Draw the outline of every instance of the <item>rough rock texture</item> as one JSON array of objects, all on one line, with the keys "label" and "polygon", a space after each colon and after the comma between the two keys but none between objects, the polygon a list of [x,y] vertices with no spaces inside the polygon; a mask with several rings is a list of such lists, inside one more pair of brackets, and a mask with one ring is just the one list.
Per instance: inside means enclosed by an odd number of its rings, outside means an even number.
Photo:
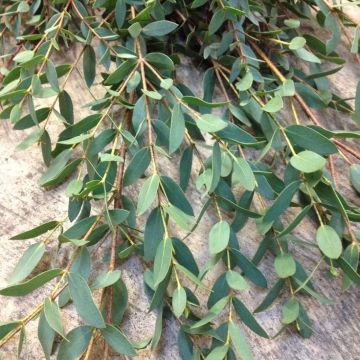
[{"label": "rough rock texture", "polygon": [[[33,227],[46,220],[63,218],[67,208],[67,200],[64,194],[65,185],[49,191],[40,188],[37,182],[44,168],[41,159],[40,149],[35,146],[24,152],[14,152],[15,147],[26,134],[12,131],[7,124],[1,124],[0,129],[0,220],[0,254],[0,287],[5,286],[12,270],[25,249],[34,241],[8,241],[10,236]],[[358,304],[360,289],[353,286],[345,293],[341,293],[340,280],[327,281],[324,266],[315,275],[314,282],[318,291],[338,302],[333,306],[325,306],[308,297],[301,298],[313,322],[314,336],[306,341],[295,333],[286,332],[273,340],[266,340],[258,337],[246,330],[249,341],[253,349],[256,359],[289,359],[306,360],[313,359],[336,360],[346,359],[359,360],[360,311]],[[120,265],[123,272],[123,278],[128,288],[130,306],[124,321],[124,330],[132,340],[137,341],[151,337],[154,327],[156,316],[148,311],[149,302],[142,286],[142,265],[136,257]],[[51,291],[51,283],[39,291],[20,299],[0,297],[0,321],[20,318],[40,302]],[[166,320],[164,330],[164,339],[160,344],[158,352],[142,351],[135,359],[179,359],[176,342],[178,328],[175,321]],[[352,60],[343,70],[331,77],[332,88],[343,97],[352,97],[360,75],[359,64]],[[187,241],[194,252],[200,266],[207,261],[207,244],[208,224],[216,220],[215,214],[210,213],[205,216],[197,230]],[[80,107],[91,99],[82,79],[76,72],[72,81],[67,87],[75,103],[77,121],[86,115],[86,110]],[[28,340],[22,355],[22,359],[39,360],[44,358],[36,334],[37,322],[33,321],[28,326]],[[256,317],[270,335],[275,335],[280,328],[280,305],[278,300],[277,304]],[[255,222],[250,222],[238,235],[239,243],[246,254],[252,255],[260,238],[256,231]],[[352,190],[347,179],[347,167],[338,155],[335,159],[341,193],[350,198],[359,207],[360,199]],[[323,125],[332,128],[354,128],[353,124],[342,116],[330,111],[319,114]],[[198,73],[191,66],[186,65],[177,73],[185,83],[194,83],[194,90],[199,93],[199,84],[201,80]],[[251,310],[261,302],[267,291],[252,287],[242,298]],[[319,252],[298,248],[294,250],[308,269],[313,269],[319,258]],[[314,225],[308,219],[297,228],[295,234],[306,241],[314,242]],[[272,255],[267,255],[260,267],[271,286],[275,280]],[[64,321],[67,331],[80,321],[71,304],[64,312]],[[0,353],[3,359],[9,360],[16,359],[16,341],[11,341]],[[57,251],[56,237],[47,247],[47,253],[41,265],[44,269]],[[160,165],[162,173],[177,173],[177,161],[162,161]],[[200,196],[192,186],[187,194],[194,204],[195,211],[201,206]],[[101,268],[101,260],[107,241],[93,257],[94,266],[98,272]],[[207,276],[205,282],[212,283],[219,273],[215,267]],[[51,119],[52,135],[59,130],[56,119]],[[73,59],[72,51],[67,51],[65,62]],[[285,221],[292,218],[294,214],[286,214]],[[305,124],[308,120],[305,115],[301,119]],[[101,94],[101,86],[94,93]],[[353,146],[360,150],[359,142]],[[67,256],[68,248],[61,254]],[[102,358],[100,349],[98,359]],[[133,193],[137,193],[137,189],[132,189]]]}]

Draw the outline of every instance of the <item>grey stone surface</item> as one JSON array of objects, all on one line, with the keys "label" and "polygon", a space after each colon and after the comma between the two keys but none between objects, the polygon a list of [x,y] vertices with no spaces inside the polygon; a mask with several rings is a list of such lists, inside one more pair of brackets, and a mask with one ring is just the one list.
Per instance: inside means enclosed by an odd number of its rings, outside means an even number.
[{"label": "grey stone surface", "polygon": [[[0,128],[0,254],[0,287],[5,286],[10,274],[22,253],[33,240],[23,241],[9,241],[10,236],[37,225],[43,221],[55,218],[61,219],[67,208],[67,200],[64,195],[65,185],[48,191],[40,188],[37,182],[44,168],[41,159],[40,149],[35,146],[23,152],[15,152],[15,147],[26,134],[12,131],[5,123]],[[314,283],[319,292],[337,301],[335,306],[325,306],[308,297],[302,297],[302,301],[308,310],[313,323],[314,333],[313,337],[307,340],[303,339],[294,332],[287,331],[274,340],[266,340],[258,337],[245,329],[256,359],[287,359],[307,360],[312,359],[335,360],[359,360],[360,309],[358,304],[359,288],[352,287],[346,293],[341,293],[340,279],[328,281],[324,266],[315,275]],[[130,306],[124,320],[124,330],[131,340],[137,341],[152,337],[156,316],[152,313],[148,313],[149,302],[144,293],[142,282],[143,266],[136,257],[119,265],[129,292],[129,300]],[[51,290],[51,283],[39,291],[20,299],[0,297],[0,321],[20,318],[41,301]],[[176,342],[178,328],[175,321],[165,320],[164,337],[156,353],[146,349],[140,352],[136,359],[179,359]],[[331,77],[332,88],[343,97],[352,97],[360,74],[358,62],[351,61],[343,70]],[[197,230],[186,242],[193,250],[200,267],[207,261],[207,236],[210,223],[216,221],[215,213],[210,211],[201,222]],[[86,110],[79,108],[91,99],[81,78],[76,74],[67,88],[75,101],[77,121],[86,115]],[[273,337],[281,327],[280,318],[281,301],[263,313],[257,315],[257,319]],[[44,358],[36,336],[37,322],[33,320],[28,326],[28,339],[21,359],[39,360]],[[260,238],[254,222],[250,222],[238,235],[240,245],[246,254],[252,255]],[[350,198],[356,205],[360,206],[359,197],[353,192],[347,179],[347,167],[338,155],[335,159],[341,193]],[[329,111],[318,113],[323,125],[332,128],[354,128],[353,124],[341,115]],[[55,237],[47,246],[47,253],[41,264],[41,268],[46,268],[50,262],[63,262],[62,258],[69,256],[69,248],[64,249],[56,259],[57,241]],[[178,72],[178,76],[186,83],[193,83],[195,91],[199,92],[200,75],[188,63]],[[242,293],[241,297],[251,310],[266,296],[266,291],[253,287],[246,293]],[[318,252],[297,248],[293,249],[308,269],[314,268],[319,258]],[[314,224],[308,219],[297,228],[295,234],[306,241],[314,242]],[[275,279],[273,268],[273,257],[268,254],[260,266],[271,287]],[[80,322],[72,305],[64,310],[64,322],[67,331]],[[5,360],[16,359],[16,341],[11,341],[0,353]],[[177,161],[163,160],[160,165],[161,171],[165,173],[178,174]],[[97,271],[101,270],[101,259],[108,244],[108,239],[91,258]],[[198,211],[201,203],[200,195],[191,185],[187,193]],[[205,278],[205,283],[210,285],[217,276],[219,267],[215,267]],[[49,128],[52,134],[56,134],[60,128],[53,117]],[[68,50],[65,61],[73,58],[73,54]],[[100,344],[98,354],[95,358],[102,359],[102,350]],[[287,214],[284,218],[285,222],[292,218],[294,214]],[[200,297],[206,299],[207,293],[200,290]],[[360,150],[359,142],[349,143]],[[101,87],[96,87],[95,94],[101,94]],[[307,123],[306,115],[302,115],[301,121]],[[130,190],[133,194],[137,194],[137,188]],[[198,170],[200,164],[195,164]]]}]

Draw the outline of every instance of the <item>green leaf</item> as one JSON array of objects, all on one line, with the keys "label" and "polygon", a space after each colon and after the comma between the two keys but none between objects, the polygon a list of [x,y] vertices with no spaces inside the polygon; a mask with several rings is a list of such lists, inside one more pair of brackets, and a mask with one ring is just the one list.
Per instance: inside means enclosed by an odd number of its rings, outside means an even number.
[{"label": "green leaf", "polygon": [[41,177],[38,183],[42,186],[47,186],[59,176],[64,169],[71,156],[71,149],[67,149],[60,153],[53,161],[49,167],[46,171]]},{"label": "green leaf", "polygon": [[254,360],[254,358],[247,342],[244,334],[236,324],[232,321],[230,321],[228,325],[230,337],[236,351],[241,358],[243,360]]},{"label": "green leaf", "polygon": [[352,164],[350,167],[350,180],[352,185],[356,190],[359,194],[360,192],[360,165],[358,164]]},{"label": "green leaf", "polygon": [[297,36],[292,39],[289,45],[289,49],[293,50],[297,50],[302,48],[304,47],[306,43],[306,39],[302,37]]},{"label": "green leaf", "polygon": [[21,325],[21,322],[19,321],[10,321],[12,322],[1,323],[0,326],[0,339],[2,339],[9,333],[20,325]]},{"label": "green leaf", "polygon": [[162,219],[161,213],[161,209],[158,207],[151,212],[148,218],[145,226],[144,239],[144,256],[147,261],[155,259],[154,258],[159,244],[163,238],[164,232],[164,225]]},{"label": "green leaf", "polygon": [[169,270],[171,264],[172,258],[172,249],[173,251],[171,239],[165,238],[159,243],[156,253],[154,263],[154,285],[157,286],[164,280]]},{"label": "green leaf", "polygon": [[[22,130],[35,126],[36,124],[33,119],[30,113],[19,120],[15,123],[14,128],[16,130]],[[43,122],[48,116],[50,111],[50,108],[45,107],[47,108],[41,108],[35,111],[36,118],[38,122],[39,123]]]},{"label": "green leaf", "polygon": [[128,210],[120,209],[111,209],[113,210],[108,210],[106,213],[107,220],[109,224],[116,225],[118,225],[122,223],[127,219],[129,215],[129,211]]},{"label": "green leaf", "polygon": [[91,87],[95,79],[96,73],[96,57],[95,52],[92,46],[88,45],[85,48],[83,56],[83,67],[84,75],[86,83],[89,88]]},{"label": "green leaf", "polygon": [[183,212],[183,211],[172,205],[171,205],[164,207],[165,212],[169,215],[172,220],[181,228],[190,232],[194,225],[194,218],[191,216]]},{"label": "green leaf", "polygon": [[68,277],[69,289],[77,311],[81,318],[89,325],[93,326],[97,328],[105,328],[105,323],[101,314],[99,310],[95,304],[90,290],[85,279],[81,276],[77,274],[73,273],[69,273]]},{"label": "green leaf", "polygon": [[306,150],[294,155],[290,160],[291,165],[296,169],[305,173],[310,173],[322,170],[326,163],[326,159],[325,159],[316,153]]},{"label": "green leaf", "polygon": [[201,319],[191,326],[192,329],[195,329],[207,324],[217,317],[227,304],[229,300],[229,298],[228,297],[224,297],[218,301],[210,308],[208,313]]},{"label": "green leaf", "polygon": [[258,335],[265,338],[269,338],[268,334],[266,332],[257,321],[250,311],[247,308],[239,299],[235,298],[233,298],[233,305],[236,312],[240,318],[242,322]]},{"label": "green leaf", "polygon": [[122,332],[114,326],[110,324],[106,324],[106,327],[103,329],[101,329],[101,333],[105,340],[116,353],[123,355],[131,356],[132,357],[136,355],[135,351],[133,346]]},{"label": "green leaf", "polygon": [[316,233],[316,240],[318,245],[320,249],[328,258],[332,259],[336,259],[340,257],[342,253],[342,245],[341,240],[337,233],[331,226],[327,225],[321,225],[318,229]]},{"label": "green leaf", "polygon": [[21,281],[29,275],[39,262],[43,256],[45,252],[45,246],[43,242],[39,242],[41,243],[36,243],[30,246],[24,253],[19,260],[9,280],[9,284],[12,285]]},{"label": "green leaf", "polygon": [[7,287],[0,290],[0,295],[7,296],[13,296],[17,297],[20,296],[24,296],[32,292],[45,284],[61,274],[63,270],[61,269],[51,269],[37,275],[31,279],[25,282]]},{"label": "green leaf", "polygon": [[233,255],[235,263],[242,269],[246,277],[255,284],[260,287],[265,288],[267,287],[267,281],[263,274],[261,272],[252,261],[248,260],[241,252],[233,248],[231,250],[231,254]]},{"label": "green leaf", "polygon": [[125,171],[124,176],[124,186],[128,186],[134,183],[139,178],[142,176],[149,165],[151,160],[151,157],[149,148],[143,148],[138,151],[128,165]]},{"label": "green leaf", "polygon": [[187,199],[184,193],[177,183],[169,177],[167,176],[161,176],[162,189],[163,189],[170,203],[181,210],[188,215],[193,216],[194,214],[193,210],[191,205]]},{"label": "green leaf", "polygon": [[274,264],[275,270],[277,274],[280,278],[286,278],[291,276],[295,274],[296,270],[296,263],[294,259],[290,254],[284,253],[277,256],[276,256]]},{"label": "green leaf", "polygon": [[285,228],[280,232],[278,236],[279,238],[288,234],[293,230],[297,227],[296,226],[300,224],[300,223],[305,217],[308,213],[312,207],[312,205],[310,204],[305,207],[300,211],[292,222]]},{"label": "green leaf", "polygon": [[123,25],[126,17],[126,0],[118,0],[116,1],[115,12],[115,17],[118,28],[122,28]]},{"label": "green leaf", "polygon": [[24,150],[28,148],[34,144],[39,142],[44,132],[44,129],[42,128],[38,128],[26,137],[20,144],[16,146],[15,151],[20,151]]},{"label": "green leaf", "polygon": [[299,48],[301,49],[294,50],[294,52],[300,59],[313,63],[321,63],[321,60],[315,55],[304,48]]},{"label": "green leaf", "polygon": [[162,99],[162,95],[158,92],[156,91],[152,91],[144,89],[142,89],[142,91],[146,96],[151,98],[155,100],[160,100]]},{"label": "green leaf", "polygon": [[297,319],[299,315],[300,305],[297,299],[295,298],[289,298],[284,304],[282,310],[282,320],[281,320],[283,324],[289,324],[293,322]]},{"label": "green leaf", "polygon": [[247,71],[244,76],[240,81],[236,83],[236,87],[239,92],[245,91],[251,88],[253,81],[253,76],[251,71]]},{"label": "green leaf", "polygon": [[128,27],[128,31],[132,38],[133,37],[135,39],[141,34],[142,28],[140,23],[136,22],[134,23]]},{"label": "green leaf", "polygon": [[211,180],[210,185],[208,189],[208,193],[212,193],[216,188],[219,182],[221,175],[221,154],[220,147],[218,143],[215,143],[213,147],[212,159],[211,176]]},{"label": "green leaf", "polygon": [[114,72],[109,75],[105,81],[105,85],[111,85],[119,83],[132,71],[136,64],[137,60],[135,59],[129,59],[121,64]]},{"label": "green leaf", "polygon": [[227,221],[222,220],[214,225],[213,226],[210,231],[209,236],[209,250],[211,254],[215,254],[219,253],[225,249],[228,245],[230,237],[230,227]]},{"label": "green leaf", "polygon": [[44,313],[44,309],[40,312],[40,316],[38,324],[38,337],[44,353],[46,360],[50,360],[50,357],[52,353],[53,345],[55,336],[55,332],[49,325],[45,317]]},{"label": "green leaf", "polygon": [[146,180],[143,185],[140,191],[139,196],[137,210],[137,214],[140,215],[144,213],[151,205],[155,199],[156,197],[160,182],[160,177],[156,174],[154,174]]},{"label": "green leaf", "polygon": [[44,313],[46,320],[50,327],[64,338],[66,337],[64,330],[63,324],[62,323],[60,310],[57,304],[48,298],[46,298],[44,304]]},{"label": "green leaf", "polygon": [[341,256],[338,260],[337,258],[337,262],[346,275],[347,277],[348,275],[349,279],[357,285],[360,286],[360,276],[352,266],[342,257]]},{"label": "green leaf", "polygon": [[238,185],[238,184],[242,186],[247,190],[249,191],[253,191],[256,185],[256,180],[253,172],[249,164],[245,159],[241,158],[237,158],[235,159],[233,164],[232,183],[234,185]]},{"label": "green leaf", "polygon": [[117,282],[120,278],[121,274],[121,270],[113,270],[115,271],[110,271],[106,273],[98,275],[94,281],[92,285],[93,290],[94,289],[105,288],[112,285]]},{"label": "green leaf", "polygon": [[261,303],[254,311],[255,313],[264,311],[265,310],[273,303],[280,293],[284,286],[285,282],[284,280],[280,279],[279,279],[270,290],[264,299]]},{"label": "green leaf", "polygon": [[150,23],[144,27],[142,31],[145,35],[150,36],[158,37],[159,36],[163,36],[171,32],[177,28],[179,26],[175,23],[170,21],[164,20],[161,20]]},{"label": "green leaf", "polygon": [[13,62],[14,61],[18,63],[24,63],[30,60],[34,57],[34,51],[30,50],[25,50],[20,52],[13,58]]},{"label": "green leaf", "polygon": [[11,240],[25,240],[37,237],[47,232],[48,231],[53,229],[59,225],[59,221],[52,221],[45,223],[34,228],[30,230],[23,232],[12,237]]},{"label": "green leaf", "polygon": [[221,345],[223,346],[218,346],[211,350],[211,352],[206,356],[206,360],[220,360],[224,359],[229,349],[229,345]]},{"label": "green leaf", "polygon": [[229,286],[230,287],[235,290],[241,291],[244,290],[248,290],[250,287],[248,283],[246,281],[243,276],[241,276],[238,272],[230,270],[226,274],[226,279]]},{"label": "green leaf", "polygon": [[74,118],[73,105],[72,100],[69,94],[64,90],[60,92],[59,97],[59,107],[61,115],[63,116],[68,123],[69,124],[73,124],[74,122]]},{"label": "green leaf", "polygon": [[73,329],[66,335],[66,339],[63,340],[60,345],[59,351],[57,356],[57,360],[75,360],[79,358],[83,354],[87,347],[89,343],[92,336],[92,328],[89,326],[80,326]]},{"label": "green leaf", "polygon": [[46,70],[46,74],[48,81],[50,84],[52,89],[57,93],[61,92],[60,91],[59,85],[58,78],[55,66],[52,61],[48,59],[47,61]]},{"label": "green leaf", "polygon": [[175,152],[183,142],[185,131],[185,123],[183,113],[179,104],[176,104],[173,109],[171,116],[171,120],[169,140],[169,154],[171,154]]},{"label": "green leaf", "polygon": [[273,222],[278,219],[281,214],[288,208],[294,195],[297,191],[299,187],[300,183],[299,181],[294,181],[284,188],[274,202],[267,211],[263,219],[267,223]]},{"label": "green leaf", "polygon": [[307,150],[313,151],[320,155],[325,155],[332,154],[337,152],[337,147],[326,137],[320,133],[313,129],[309,127],[298,125],[291,125],[286,127],[285,131],[289,139],[293,145],[298,145]]},{"label": "green leaf", "polygon": [[196,120],[196,123],[200,130],[204,132],[216,132],[221,130],[227,127],[228,124],[219,117],[217,115],[209,114],[202,114],[201,117]]},{"label": "green leaf", "polygon": [[72,145],[77,144],[86,140],[92,137],[92,134],[83,134],[76,136],[72,138],[66,140],[58,141],[58,144],[68,145]]},{"label": "green leaf", "polygon": [[182,101],[191,106],[198,106],[202,107],[211,108],[221,107],[228,104],[230,102],[209,102],[194,96],[183,96],[181,99]]},{"label": "green leaf", "polygon": [[225,15],[227,14],[221,9],[220,9],[216,11],[212,17],[210,22],[208,26],[208,31],[209,35],[213,35],[222,25],[224,22],[226,18]]},{"label": "green leaf", "polygon": [[176,317],[180,317],[184,311],[186,306],[187,301],[187,297],[186,292],[184,288],[180,286],[175,289],[172,296],[172,305],[174,314]]},{"label": "green leaf", "polygon": [[263,110],[270,113],[274,113],[280,111],[283,107],[283,101],[281,97],[279,96],[275,96],[263,106]]},{"label": "green leaf", "polygon": [[173,79],[169,78],[165,78],[167,79],[162,79],[160,83],[160,85],[163,89],[168,90],[173,86]]}]

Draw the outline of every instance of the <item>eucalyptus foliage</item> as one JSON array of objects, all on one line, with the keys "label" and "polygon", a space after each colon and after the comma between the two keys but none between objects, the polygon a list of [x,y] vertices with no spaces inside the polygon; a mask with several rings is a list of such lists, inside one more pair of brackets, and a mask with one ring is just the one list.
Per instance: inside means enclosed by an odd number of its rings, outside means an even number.
[{"label": "eucalyptus foliage", "polygon": [[[0,103],[2,119],[8,120],[15,130],[26,130],[27,136],[16,148],[23,151],[36,144],[41,148],[45,170],[39,181],[40,186],[50,189],[67,181],[68,213],[11,238],[18,241],[37,238],[21,257],[10,278],[8,286],[0,290],[0,296],[22,297],[52,281],[54,289],[22,319],[4,322],[0,326],[0,348],[20,332],[19,353],[25,338],[26,326],[31,321],[38,321],[38,336],[47,360],[55,351],[58,359],[90,358],[96,341],[104,342],[104,359],[112,352],[131,357],[142,347],[158,348],[165,316],[169,313],[179,322],[178,347],[182,359],[253,359],[252,352],[243,331],[244,326],[264,338],[273,337],[259,324],[254,314],[265,310],[275,302],[282,303],[282,328],[290,327],[306,338],[312,334],[312,323],[303,304],[304,297],[310,296],[327,305],[334,302],[317,292],[313,277],[322,263],[334,277],[342,277],[343,289],[359,284],[359,236],[353,223],[360,222],[360,210],[344,197],[335,176],[334,156],[344,162],[355,190],[360,192],[360,154],[344,141],[349,138],[359,139],[360,131],[332,130],[324,128],[314,111],[333,110],[339,120],[346,116],[360,124],[360,85],[353,100],[331,92],[327,77],[339,71],[346,62],[336,51],[343,40],[354,62],[359,53],[359,22],[329,0],[229,0],[207,1],[55,0],[33,1],[5,0],[0,3],[2,52]],[[144,285],[149,298],[149,309],[158,315],[154,335],[150,342],[135,343],[122,331],[122,318],[128,307],[126,287],[122,279],[122,265],[133,255],[144,263]],[[54,237],[58,237],[58,247],[71,246],[74,252],[64,267],[48,269],[36,275],[31,274],[44,256],[46,246]],[[207,212],[219,218],[206,226],[210,230],[202,238],[208,249],[209,262],[200,268],[187,242]],[[95,85],[101,87],[102,96],[86,104],[75,103],[66,88],[77,70],[90,92]],[[176,73],[178,66],[189,58],[203,76],[203,95],[194,94],[190,83],[183,83]],[[109,255],[103,259],[108,270],[89,282],[93,270],[90,255],[105,238]],[[255,256],[249,257],[243,251],[238,240],[246,241],[246,222],[255,222],[259,240]],[[66,334],[61,313],[71,301],[84,323]],[[308,217],[316,227],[312,241],[306,243],[292,233]],[[307,269],[295,255],[297,248],[319,253],[320,262]],[[272,254],[277,280],[270,285],[269,276],[257,268],[265,254]],[[257,309],[249,309],[242,299],[251,286],[259,295]],[[164,172],[159,164],[167,157],[178,167],[178,174]],[[74,47],[80,50],[71,64],[63,63],[61,54]],[[195,206],[189,194],[189,183],[201,194],[201,206]],[[216,282],[204,281],[204,276],[219,262]],[[64,128],[56,137],[50,137],[48,128],[55,121]],[[325,28],[328,35],[321,40],[309,27]],[[78,118],[78,106],[87,106],[89,116]],[[93,293],[100,290],[102,294],[100,304],[94,300]],[[209,298],[199,297],[199,288]],[[45,97],[52,105],[44,106]],[[215,87],[220,95],[214,96]]]}]

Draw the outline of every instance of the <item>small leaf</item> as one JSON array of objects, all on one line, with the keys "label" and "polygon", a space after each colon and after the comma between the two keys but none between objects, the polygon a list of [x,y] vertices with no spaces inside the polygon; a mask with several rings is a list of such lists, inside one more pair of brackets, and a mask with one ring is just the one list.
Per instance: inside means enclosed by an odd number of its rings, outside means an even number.
[{"label": "small leaf", "polygon": [[297,36],[292,39],[289,45],[289,49],[293,50],[297,50],[302,48],[304,47],[306,43],[306,39],[302,37]]},{"label": "small leaf", "polygon": [[325,159],[316,153],[306,150],[294,155],[290,160],[291,165],[296,169],[305,173],[310,173],[322,170],[326,163],[326,159]]},{"label": "small leaf", "polygon": [[46,75],[47,79],[50,84],[52,89],[57,93],[61,92],[60,91],[58,79],[58,77],[55,66],[51,60],[47,60],[46,71]]},{"label": "small leaf", "polygon": [[284,253],[277,256],[274,263],[276,273],[277,273],[280,278],[286,278],[291,276],[295,274],[296,270],[296,264],[294,258],[289,254]]},{"label": "small leaf", "polygon": [[44,132],[44,129],[42,128],[38,128],[40,129],[37,129],[27,136],[20,144],[16,146],[15,151],[22,151],[28,148],[34,144],[39,142]]},{"label": "small leaf", "polygon": [[78,359],[83,353],[86,349],[89,343],[92,336],[92,331],[93,329],[89,326],[80,326],[73,329],[66,335],[66,339],[63,340],[60,345],[59,351],[57,356],[57,360],[74,360]]},{"label": "small leaf", "polygon": [[41,312],[38,325],[38,338],[43,350],[46,360],[50,360],[50,358],[52,351],[55,336],[55,332],[49,325],[45,317],[44,312],[44,308]]},{"label": "small leaf", "polygon": [[280,293],[284,286],[285,281],[281,279],[280,278],[270,290],[264,299],[261,303],[254,311],[255,313],[263,311],[267,309],[273,303]]},{"label": "small leaf", "polygon": [[126,0],[118,0],[116,1],[115,12],[115,17],[118,28],[122,28],[123,25],[125,20],[126,14]]},{"label": "small leaf", "polygon": [[352,185],[356,190],[359,194],[360,192],[360,165],[358,164],[352,164],[350,167],[350,180]]},{"label": "small leaf", "polygon": [[156,197],[160,182],[160,177],[156,174],[154,174],[146,180],[143,185],[140,191],[139,196],[137,210],[137,214],[140,215],[144,213],[151,205],[155,199]]},{"label": "small leaf", "polygon": [[88,45],[85,48],[83,58],[83,67],[84,75],[86,83],[89,88],[91,87],[94,81],[96,74],[96,57],[95,52],[92,46]]},{"label": "small leaf", "polygon": [[225,128],[228,124],[219,117],[217,115],[209,114],[202,114],[201,117],[196,120],[196,123],[200,130],[204,132],[216,132],[221,130]]},{"label": "small leaf", "polygon": [[228,352],[229,348],[229,345],[221,345],[223,346],[218,346],[216,347],[206,356],[206,360],[223,360]]},{"label": "small leaf", "polygon": [[243,360],[254,360],[254,358],[247,342],[244,334],[236,324],[232,321],[230,321],[228,325],[229,327],[229,331],[230,337],[236,351],[241,358]]},{"label": "small leaf", "polygon": [[55,227],[59,225],[59,221],[52,221],[45,223],[36,227],[32,229],[19,234],[12,237],[11,240],[25,240],[29,239],[34,238],[43,234],[50,230],[54,229]]},{"label": "small leaf", "polygon": [[104,288],[112,285],[117,282],[120,278],[121,274],[121,270],[113,270],[115,271],[110,271],[106,273],[98,275],[94,281],[91,288],[95,289]]},{"label": "small leaf", "polygon": [[107,323],[106,328],[102,329],[101,328],[101,333],[104,338],[111,348],[119,354],[134,357],[136,354],[133,346],[122,332],[114,326]]},{"label": "small leaf", "polygon": [[171,32],[176,29],[178,25],[175,23],[170,21],[164,20],[159,20],[161,21],[157,21],[150,23],[143,28],[143,33],[148,36],[155,36],[153,37],[163,36]]},{"label": "small leaf", "polygon": [[181,287],[177,287],[173,293],[172,298],[172,305],[174,314],[176,317],[180,317],[185,309],[187,301],[187,297],[186,292],[184,288],[180,286]]},{"label": "small leaf", "polygon": [[31,279],[25,282],[7,287],[0,290],[0,295],[7,296],[14,296],[16,297],[20,296],[24,296],[28,294],[42,286],[53,279],[61,274],[63,270],[61,269],[51,269],[37,275]]},{"label": "small leaf", "polygon": [[237,185],[238,184],[242,185],[245,189],[249,191],[253,191],[256,185],[256,180],[253,172],[249,164],[246,160],[241,158],[237,158],[234,162],[233,164],[233,168],[232,181],[233,185]]},{"label": "small leaf", "polygon": [[0,339],[2,339],[9,333],[20,325],[21,325],[21,322],[19,321],[10,321],[12,322],[1,323],[0,326]]},{"label": "small leaf", "polygon": [[105,323],[101,314],[99,310],[95,304],[90,290],[85,279],[81,276],[77,274],[73,273],[69,273],[68,279],[70,292],[76,308],[78,313],[85,322],[89,325],[93,326],[97,328],[105,328]]},{"label": "small leaf", "polygon": [[48,324],[54,330],[64,338],[66,337],[64,330],[64,329],[61,318],[61,314],[58,305],[54,302],[48,298],[46,298],[44,304],[44,314]]},{"label": "small leaf", "polygon": [[284,188],[274,202],[267,211],[263,219],[266,223],[272,222],[278,219],[278,218],[289,206],[294,195],[298,189],[300,184],[300,182],[298,181],[294,181]]},{"label": "small leaf", "polygon": [[179,147],[183,141],[185,132],[185,124],[184,117],[181,108],[180,104],[176,104],[173,109],[171,116],[171,120],[169,140],[169,154],[171,154],[175,152]]},{"label": "small leaf", "polygon": [[257,321],[253,315],[248,309],[239,299],[235,298],[233,300],[233,305],[236,312],[240,318],[242,322],[258,335],[265,338],[269,338],[268,334],[266,332],[262,327]]},{"label": "small leaf", "polygon": [[248,283],[246,281],[243,276],[241,276],[238,272],[234,271],[228,271],[226,274],[226,279],[228,284],[232,289],[240,291],[244,290],[248,290],[250,287]]},{"label": "small leaf", "polygon": [[34,57],[34,51],[30,50],[26,50],[19,52],[13,59],[13,61],[20,63],[22,63],[26,62],[30,60]]},{"label": "small leaf", "polygon": [[251,71],[247,71],[243,78],[238,82],[235,85],[238,91],[244,91],[248,90],[252,86],[253,80],[253,76]]},{"label": "small leaf", "polygon": [[137,152],[128,165],[125,171],[124,176],[124,186],[128,186],[134,183],[139,178],[142,176],[149,165],[151,160],[150,150],[147,148],[142,148]]},{"label": "small leaf", "polygon": [[289,324],[293,322],[298,318],[299,314],[300,306],[298,300],[295,298],[289,298],[284,304],[282,310],[282,323],[287,324]]},{"label": "small leaf", "polygon": [[172,244],[171,239],[163,239],[158,246],[154,262],[154,285],[157,286],[163,281],[167,274],[169,270],[171,264],[172,256]]},{"label": "small leaf", "polygon": [[45,246],[43,242],[39,242],[41,243],[36,243],[30,246],[24,253],[19,260],[9,280],[9,284],[14,284],[19,282],[26,278],[29,275],[39,262],[43,256],[45,252]]},{"label": "small leaf", "polygon": [[316,233],[316,240],[318,245],[320,249],[325,255],[331,259],[335,259],[339,258],[342,252],[342,245],[341,240],[336,232],[331,226],[327,225],[321,225],[318,229]]},{"label": "small leaf", "polygon": [[281,97],[280,96],[276,96],[271,99],[271,100],[267,102],[265,106],[263,106],[263,110],[270,113],[274,113],[280,111],[283,107],[283,101]]},{"label": "small leaf", "polygon": [[209,250],[211,254],[215,254],[219,253],[224,250],[227,246],[229,242],[230,236],[230,228],[229,223],[223,220],[215,224],[211,229],[209,235]]}]

